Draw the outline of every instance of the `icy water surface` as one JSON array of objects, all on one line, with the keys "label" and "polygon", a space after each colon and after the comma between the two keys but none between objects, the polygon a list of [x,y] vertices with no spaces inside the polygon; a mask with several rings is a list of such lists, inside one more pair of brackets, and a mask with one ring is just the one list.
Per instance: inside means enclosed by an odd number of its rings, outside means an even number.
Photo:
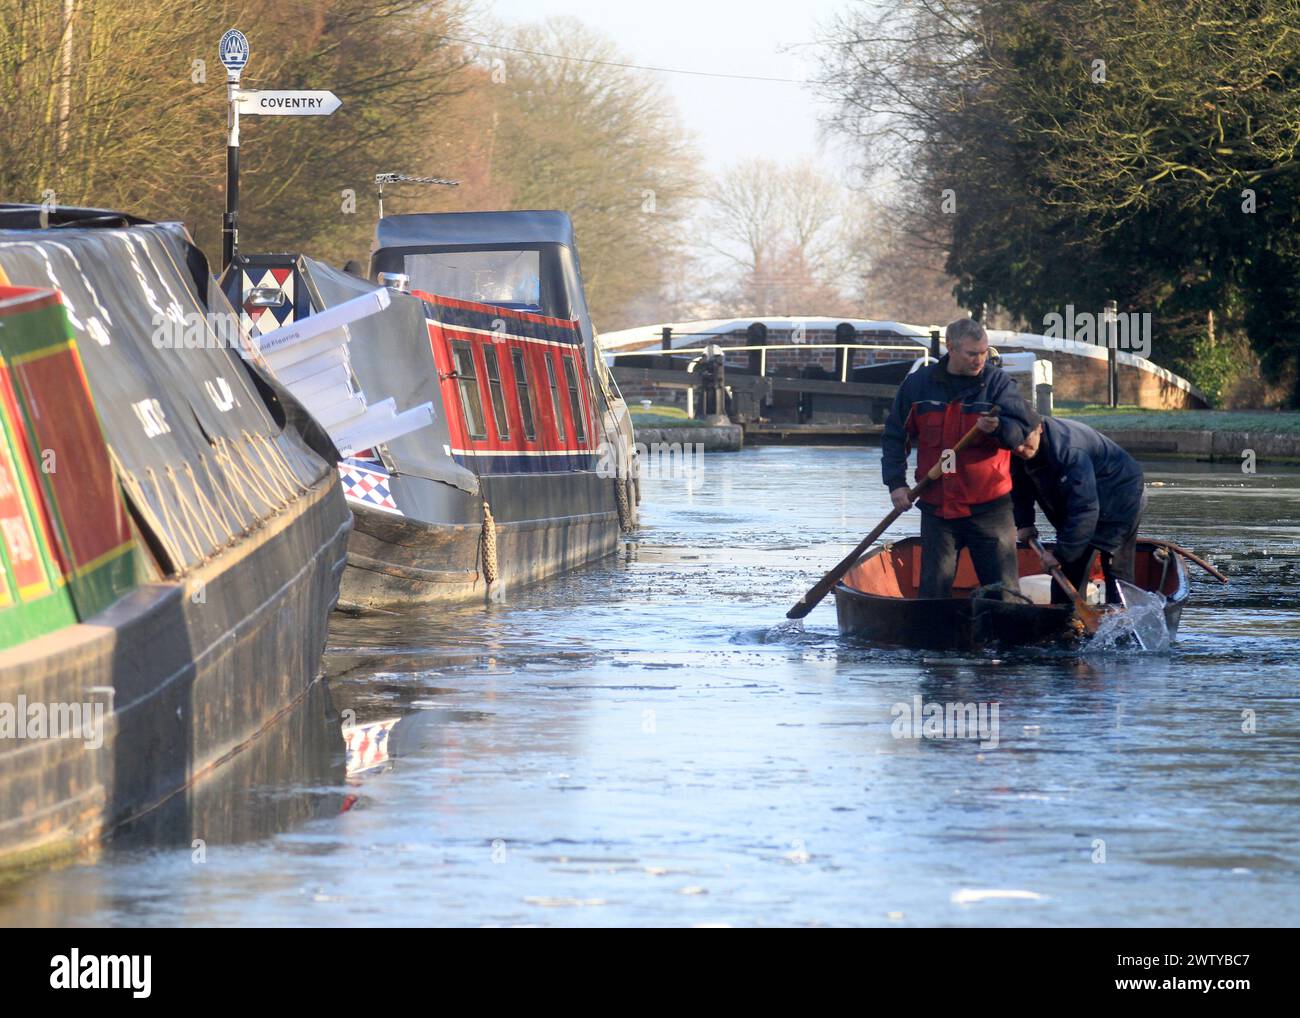
[{"label": "icy water surface", "polygon": [[[1294,925],[1300,914],[1300,473],[1147,463],[1151,502],[1144,531],[1210,554],[1234,579],[1226,589],[1194,570],[1193,599],[1169,653],[939,655],[856,646],[838,638],[830,598],[799,626],[785,623],[784,611],[888,510],[876,449],[765,448],[708,457],[703,478],[645,482],[642,529],[617,558],[491,605],[405,617],[335,618],[326,682],[281,728],[186,808],[89,862],[0,888],[0,923],[15,924],[894,925]],[[916,706],[972,704],[972,730],[926,738]],[[353,734],[352,774],[346,774],[340,723]],[[889,536],[915,532],[910,515]]]}]

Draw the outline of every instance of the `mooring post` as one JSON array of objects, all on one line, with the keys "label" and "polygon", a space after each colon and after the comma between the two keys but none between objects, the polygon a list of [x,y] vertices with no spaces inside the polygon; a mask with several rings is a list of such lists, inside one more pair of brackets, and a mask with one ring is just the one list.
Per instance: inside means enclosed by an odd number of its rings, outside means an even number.
[{"label": "mooring post", "polygon": [[1118,407],[1117,334],[1117,300],[1108,300],[1105,305],[1105,312],[1104,316],[1107,330],[1108,390],[1108,405],[1113,408]]},{"label": "mooring post", "polygon": [[841,322],[836,327],[836,341],[838,345],[836,352],[836,372],[841,382],[847,382],[851,373],[854,350],[849,346],[856,341],[857,329],[850,322]]},{"label": "mooring post", "polygon": [[[748,346],[766,346],[768,331],[766,324],[760,321],[750,323],[747,329]],[[766,361],[765,350],[750,350],[748,367],[750,372],[760,376],[765,375]]]},{"label": "mooring post", "polygon": [[713,412],[718,417],[726,417],[726,388],[725,373],[726,367],[724,354],[720,352],[716,356],[716,368],[714,380],[715,390]]}]

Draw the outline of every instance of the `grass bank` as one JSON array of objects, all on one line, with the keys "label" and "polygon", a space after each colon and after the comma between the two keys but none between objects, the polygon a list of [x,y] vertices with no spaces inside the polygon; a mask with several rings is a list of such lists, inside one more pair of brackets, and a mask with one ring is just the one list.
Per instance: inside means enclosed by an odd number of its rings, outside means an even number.
[{"label": "grass bank", "polygon": [[1084,406],[1080,407],[1056,407],[1055,416],[1074,418],[1102,430],[1225,431],[1267,434],[1300,435],[1300,413],[1268,411],[1170,410],[1146,410],[1135,407]]},{"label": "grass bank", "polygon": [[653,405],[647,408],[634,403],[630,408],[632,421],[635,427],[660,428],[685,427],[695,427],[702,426],[702,422],[688,417],[683,409],[672,406]]}]

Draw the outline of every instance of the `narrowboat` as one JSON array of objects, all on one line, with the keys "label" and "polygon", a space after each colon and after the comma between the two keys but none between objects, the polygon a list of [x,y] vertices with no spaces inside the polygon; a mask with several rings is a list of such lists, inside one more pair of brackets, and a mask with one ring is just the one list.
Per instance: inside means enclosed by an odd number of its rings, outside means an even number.
[{"label": "narrowboat", "polygon": [[[340,450],[338,474],[354,518],[339,606],[387,610],[500,596],[504,591],[604,557],[616,549],[621,532],[635,527],[637,499],[631,418],[599,351],[586,304],[573,228],[567,215],[557,210],[396,215],[379,219],[368,279],[298,254],[239,257],[224,284],[245,315],[245,326],[277,377],[315,415]],[[289,348],[280,346],[326,313],[348,318],[331,347],[327,335]],[[360,303],[379,288],[378,307],[361,317]]]},{"label": "narrowboat", "polygon": [[183,228],[101,210],[0,205],[0,792],[0,869],[10,872],[72,854],[158,813],[193,816],[204,780],[259,741],[301,702],[320,674],[330,612],[337,599],[351,519],[337,482],[333,448],[292,397],[243,356],[237,318]]},{"label": "narrowboat", "polygon": [[[983,592],[967,550],[961,552],[952,598],[919,599],[921,555],[920,538],[911,537],[871,550],[851,568],[834,588],[839,633],[874,643],[925,649],[976,650],[991,646],[1006,647],[1074,642],[1079,636],[1073,606],[1033,603],[1024,595],[1004,601],[997,592]],[[1164,596],[1163,613],[1170,640],[1175,638],[1184,605],[1191,591],[1184,559],[1159,542],[1138,540],[1134,575],[1138,588]],[[1045,575],[1036,552],[1022,544],[1017,550],[1021,580]],[[1101,580],[1099,567],[1090,579]],[[1034,585],[1046,588],[1046,580]]]}]

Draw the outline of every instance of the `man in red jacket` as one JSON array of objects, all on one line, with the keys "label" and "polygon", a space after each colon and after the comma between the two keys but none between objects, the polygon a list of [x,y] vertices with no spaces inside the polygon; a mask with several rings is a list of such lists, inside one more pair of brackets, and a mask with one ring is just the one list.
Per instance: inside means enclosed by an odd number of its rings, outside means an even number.
[{"label": "man in red jacket", "polygon": [[989,341],[984,327],[967,317],[953,322],[946,329],[947,354],[936,363],[915,369],[900,385],[882,437],[882,473],[895,508],[911,507],[905,468],[910,445],[917,445],[917,478],[922,477],[974,425],[984,432],[956,457],[953,468],[927,487],[920,496],[922,566],[920,598],[950,598],[961,549],[968,548],[981,585],[998,584],[1012,592],[1019,589],[1011,490],[1010,450],[1022,444],[1039,419],[1023,401],[1014,381],[999,368],[988,364]]}]

